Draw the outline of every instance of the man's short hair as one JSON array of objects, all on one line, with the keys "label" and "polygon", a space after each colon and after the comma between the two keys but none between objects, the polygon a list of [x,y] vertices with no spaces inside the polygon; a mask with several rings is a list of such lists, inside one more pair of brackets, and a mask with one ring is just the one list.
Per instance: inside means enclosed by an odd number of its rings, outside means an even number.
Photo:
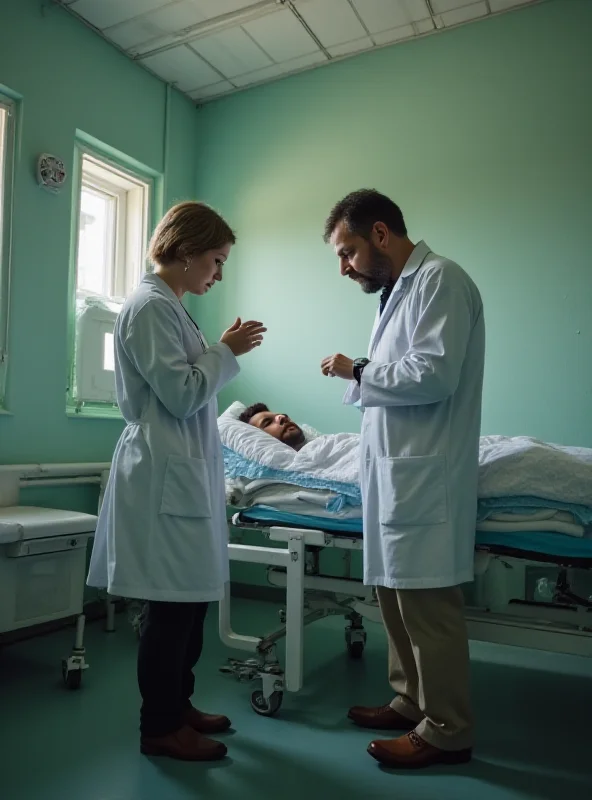
[{"label": "man's short hair", "polygon": [[334,206],[325,224],[324,241],[328,243],[336,227],[340,222],[344,222],[349,232],[369,240],[374,223],[382,222],[394,233],[401,238],[407,235],[407,230],[401,210],[390,198],[373,189],[362,189],[349,194]]},{"label": "man's short hair", "polygon": [[269,408],[265,404],[261,403],[256,403],[245,409],[239,417],[239,421],[246,423],[250,423],[251,418],[257,414],[263,412],[268,412]]}]

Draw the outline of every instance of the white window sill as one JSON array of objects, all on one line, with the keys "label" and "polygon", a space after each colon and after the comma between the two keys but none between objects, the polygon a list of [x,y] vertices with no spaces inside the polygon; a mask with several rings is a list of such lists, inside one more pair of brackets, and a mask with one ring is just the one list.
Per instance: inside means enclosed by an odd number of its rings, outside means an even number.
[{"label": "white window sill", "polygon": [[81,408],[69,407],[66,408],[66,414],[69,419],[107,419],[119,421],[123,421],[123,417],[118,408],[113,408],[97,406],[89,406]]}]

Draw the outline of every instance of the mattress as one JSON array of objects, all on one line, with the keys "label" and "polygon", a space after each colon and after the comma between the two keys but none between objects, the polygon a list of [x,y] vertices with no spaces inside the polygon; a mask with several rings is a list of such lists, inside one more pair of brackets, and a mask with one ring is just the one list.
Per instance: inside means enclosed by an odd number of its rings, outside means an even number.
[{"label": "mattress", "polygon": [[[523,557],[534,557],[541,556],[540,560],[571,564],[575,566],[592,567],[592,536],[577,538],[564,534],[544,532],[517,532],[507,533],[476,531],[476,546],[492,552]],[[261,523],[266,525],[275,524],[321,530],[348,537],[362,538],[362,519],[343,519],[305,514],[299,514],[263,505],[257,505],[240,512],[240,520]]]}]

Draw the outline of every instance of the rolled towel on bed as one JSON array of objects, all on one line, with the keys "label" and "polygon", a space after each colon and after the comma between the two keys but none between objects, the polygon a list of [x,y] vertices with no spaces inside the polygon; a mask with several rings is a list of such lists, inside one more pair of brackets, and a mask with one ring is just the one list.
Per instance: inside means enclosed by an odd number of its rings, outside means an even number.
[{"label": "rolled towel on bed", "polygon": [[566,502],[530,497],[501,497],[497,498],[480,498],[478,504],[478,522],[490,520],[494,517],[500,522],[541,521],[553,519],[558,522],[572,523],[585,529],[592,526],[592,507]]},{"label": "rolled towel on bed", "polygon": [[[507,518],[513,515],[499,515],[506,518],[499,520],[495,514],[491,517],[477,523],[477,530],[485,532],[496,532],[508,534],[526,532],[551,532],[564,534],[576,537],[583,537],[585,533],[584,527],[572,521],[566,521],[554,515],[542,519],[534,520],[511,520]],[[561,516],[561,511],[557,513]]]}]

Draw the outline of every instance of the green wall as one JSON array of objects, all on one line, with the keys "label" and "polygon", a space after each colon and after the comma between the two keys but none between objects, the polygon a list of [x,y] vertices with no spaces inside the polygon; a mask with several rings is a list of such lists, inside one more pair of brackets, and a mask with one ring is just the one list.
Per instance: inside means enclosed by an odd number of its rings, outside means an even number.
[{"label": "green wall", "polygon": [[262,400],[328,432],[359,429],[358,412],[340,405],[344,382],[321,378],[318,362],[333,351],[364,356],[377,298],[364,296],[356,286],[339,276],[337,260],[321,240],[323,222],[332,204],[349,190],[371,185],[389,194],[402,206],[413,240],[424,238],[432,248],[460,262],[476,280],[484,297],[488,337],[483,432],[533,436],[559,442],[592,446],[592,305],[592,272],[587,244],[592,208],[592,106],[589,99],[592,82],[592,3],[587,0],[557,0],[447,32],[388,48],[224,99],[199,110],[198,195],[216,205],[238,230],[238,244],[228,263],[224,283],[193,307],[212,338],[238,315],[263,319],[270,329],[262,350],[242,359],[242,374],[221,396],[221,403]]},{"label": "green wall", "polygon": [[[123,424],[118,420],[66,418],[68,283],[72,187],[69,183],[58,196],[39,189],[35,176],[36,159],[41,152],[50,152],[64,158],[68,172],[72,173],[75,131],[79,130],[161,174],[165,164],[165,85],[118,52],[65,11],[40,0],[4,0],[0,4],[0,85],[22,98],[19,117],[19,144],[13,212],[14,232],[11,303],[10,354],[6,402],[12,416],[0,416],[0,463],[24,463],[40,461],[109,461]],[[197,149],[197,114],[192,103],[173,90],[170,94],[169,133],[164,181],[165,205],[194,196]]]}]

